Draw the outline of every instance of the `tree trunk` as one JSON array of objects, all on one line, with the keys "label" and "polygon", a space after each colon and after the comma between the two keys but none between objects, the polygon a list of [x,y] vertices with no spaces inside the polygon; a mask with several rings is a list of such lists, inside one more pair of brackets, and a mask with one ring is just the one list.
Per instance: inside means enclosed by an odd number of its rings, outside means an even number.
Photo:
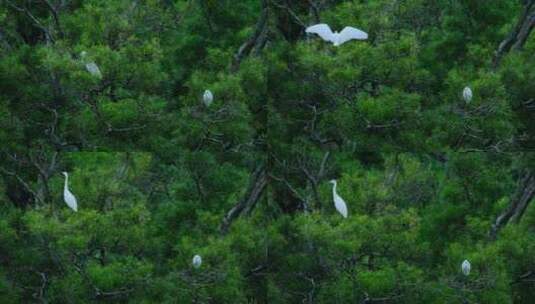
[{"label": "tree trunk", "polygon": [[255,31],[251,37],[240,47],[238,51],[234,56],[231,69],[235,72],[237,71],[241,62],[251,51],[254,48],[257,53],[262,49],[266,41],[267,37],[268,11],[267,0],[262,0],[262,11],[258,20]]},{"label": "tree trunk", "polygon": [[526,0],[524,6],[524,8],[520,17],[513,31],[509,34],[507,38],[501,42],[495,54],[493,62],[494,68],[498,67],[503,57],[507,53],[511,50],[518,50],[522,48],[530,34],[532,30],[535,25],[535,0]]},{"label": "tree trunk", "polygon": [[246,192],[241,200],[227,213],[222,222],[220,229],[222,233],[226,233],[232,222],[243,213],[250,213],[260,198],[266,187],[267,183],[267,176],[265,168],[262,164],[257,166],[250,178],[249,185]]},{"label": "tree trunk", "polygon": [[529,204],[535,196],[535,172],[531,170],[526,170],[520,179],[518,184],[518,188],[512,198],[508,208],[497,217],[494,224],[492,226],[489,235],[491,239],[496,239],[497,235],[502,228],[506,226],[509,222],[518,223],[522,217]]}]

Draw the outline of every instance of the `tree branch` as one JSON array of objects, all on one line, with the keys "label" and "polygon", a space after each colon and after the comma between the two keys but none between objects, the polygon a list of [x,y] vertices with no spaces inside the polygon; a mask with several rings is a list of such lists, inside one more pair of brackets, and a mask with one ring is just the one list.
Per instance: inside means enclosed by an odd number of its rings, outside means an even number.
[{"label": "tree branch", "polygon": [[36,202],[41,202],[40,199],[40,198],[34,190],[23,180],[20,176],[13,172],[11,172],[2,167],[0,167],[0,171],[3,172],[8,175],[15,177],[17,180],[26,190],[27,191],[32,194],[33,197]]},{"label": "tree branch", "polygon": [[59,13],[56,7],[55,7],[47,0],[41,0],[47,7],[51,12],[56,26],[60,35],[60,37],[63,37],[63,32],[60,24],[59,17],[58,18]]},{"label": "tree branch", "polygon": [[499,46],[496,52],[493,60],[493,64],[494,68],[498,67],[503,57],[511,50],[520,50],[524,45],[532,30],[535,25],[535,0],[527,0],[524,5],[523,10],[514,29],[510,33],[507,38],[502,41]]},{"label": "tree branch", "polygon": [[21,7],[17,6],[10,1],[9,0],[5,0],[11,8],[15,9],[15,10],[23,13],[33,21],[34,25],[40,29],[45,35],[47,42],[51,42],[54,43],[54,39],[49,30],[26,8]]},{"label": "tree branch", "polygon": [[517,190],[513,196],[509,205],[506,210],[499,215],[496,219],[490,230],[489,235],[491,239],[496,239],[498,233],[503,228],[511,221],[518,224],[529,204],[535,196],[535,173],[531,170],[526,170],[523,174],[519,181]]},{"label": "tree branch", "polygon": [[266,187],[267,183],[267,176],[265,168],[263,164],[259,164],[256,168],[252,174],[249,181],[249,185],[242,199],[230,210],[227,213],[223,219],[220,229],[221,233],[226,233],[233,221],[243,213],[250,213],[263,193]]},{"label": "tree branch", "polygon": [[253,34],[245,43],[241,45],[238,51],[234,56],[234,59],[231,68],[233,72],[237,71],[241,62],[251,51],[254,47],[258,53],[264,44],[267,38],[268,10],[267,0],[262,0],[262,10],[256,26],[256,28]]},{"label": "tree branch", "polygon": [[284,184],[287,188],[293,195],[296,198],[303,204],[305,211],[307,211],[309,210],[309,206],[307,200],[301,196],[297,190],[285,179],[283,178],[277,177],[271,174],[269,174],[269,177]]}]

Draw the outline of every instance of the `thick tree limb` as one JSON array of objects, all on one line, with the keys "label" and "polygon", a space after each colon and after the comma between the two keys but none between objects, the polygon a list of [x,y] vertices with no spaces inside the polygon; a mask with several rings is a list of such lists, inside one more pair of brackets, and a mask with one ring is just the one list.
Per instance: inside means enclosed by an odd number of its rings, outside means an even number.
[{"label": "thick tree limb", "polygon": [[40,21],[40,20],[33,15],[28,8],[24,7],[20,7],[14,4],[8,0],[5,0],[10,7],[19,12],[21,12],[25,14],[28,18],[32,20],[33,24],[43,32],[45,36],[47,44],[51,42],[54,43],[55,41],[54,37],[52,36],[50,32]]},{"label": "thick tree limb", "polygon": [[225,216],[220,227],[221,233],[226,233],[232,222],[243,213],[250,213],[260,198],[265,189],[267,185],[267,175],[266,170],[263,164],[259,164],[254,171],[250,178],[249,184],[247,190],[242,198]]},{"label": "thick tree limb", "polygon": [[234,59],[231,68],[233,72],[237,71],[241,62],[251,51],[254,48],[257,53],[265,43],[265,41],[267,38],[268,10],[267,0],[262,0],[262,10],[254,32],[252,36],[243,44],[239,48],[237,53],[234,55]]},{"label": "thick tree limb", "polygon": [[294,11],[290,8],[291,2],[286,0],[285,3],[286,4],[281,4],[276,1],[272,0],[271,3],[278,8],[282,9],[288,12],[288,14],[292,17],[295,22],[301,26],[301,27],[306,28],[306,26],[305,24]]},{"label": "thick tree limb", "polygon": [[131,293],[135,291],[135,289],[131,287],[123,287],[117,290],[109,291],[104,291],[102,290],[94,284],[93,280],[89,277],[86,271],[84,266],[74,263],[72,266],[92,288],[94,292],[93,298],[97,299],[110,298],[115,298],[124,297]]},{"label": "thick tree limb", "polygon": [[300,201],[304,209],[307,213],[310,209],[307,199],[302,197],[302,196],[286,179],[275,176],[271,174],[268,174],[270,178],[275,180],[284,184],[294,197]]},{"label": "thick tree limb", "polygon": [[508,208],[497,217],[494,224],[492,226],[489,235],[491,239],[495,239],[500,230],[507,225],[511,221],[515,223],[519,222],[528,206],[535,196],[535,172],[531,170],[526,170],[520,179],[518,184],[518,188],[512,198]]},{"label": "thick tree limb", "polygon": [[374,298],[369,297],[368,293],[366,291],[365,294],[365,298],[360,302],[363,303],[388,303],[397,302],[395,301],[403,297],[404,296],[400,294],[396,294],[391,296],[384,297]]},{"label": "thick tree limb", "polygon": [[500,63],[502,58],[511,50],[519,50],[522,48],[534,27],[535,25],[535,0],[527,0],[525,2],[523,10],[514,29],[511,32],[506,39],[501,42],[495,54],[493,62],[494,67],[497,67]]},{"label": "thick tree limb", "polygon": [[[43,149],[31,150],[26,154],[21,157],[16,154],[11,154],[7,152],[3,153],[8,157],[15,168],[19,168],[12,171],[0,166],[0,173],[14,177],[27,193],[31,194],[34,203],[39,204],[45,203],[50,196],[50,193],[48,185],[49,180],[56,171],[59,153],[58,151],[53,151],[49,153]],[[30,170],[31,181],[36,179],[36,183],[29,183],[16,173],[16,171],[20,171],[20,167]],[[13,195],[13,197],[17,197],[17,195]],[[31,170],[32,168],[36,170]]]},{"label": "thick tree limb", "polygon": [[53,17],[54,21],[59,33],[60,33],[60,37],[63,37],[64,34],[63,33],[61,25],[59,19],[59,13],[58,9],[47,0],[41,0],[46,6],[50,11]]},{"label": "thick tree limb", "polygon": [[2,172],[7,175],[12,176],[23,186],[26,191],[32,195],[35,202],[39,203],[42,201],[39,201],[40,197],[32,188],[29,184],[24,181],[21,177],[14,172],[9,171],[2,167],[0,167],[0,172]]},{"label": "thick tree limb", "polygon": [[314,18],[314,22],[315,24],[320,23],[320,18],[319,9],[315,2],[312,0],[308,0],[309,6],[310,4],[310,9],[312,13]]},{"label": "thick tree limb", "polygon": [[305,165],[301,165],[301,169],[310,183],[316,204],[316,206],[322,206],[323,204],[321,201],[318,191],[318,185],[319,183],[323,177],[325,172],[326,163],[330,155],[330,151],[327,151],[324,155],[319,169],[317,174],[312,174],[309,170]]},{"label": "thick tree limb", "polygon": [[6,37],[6,36],[2,31],[2,29],[0,29],[0,41],[2,45],[0,45],[0,47],[2,47],[8,50],[12,50],[12,48],[9,42]]},{"label": "thick tree limb", "polygon": [[521,283],[531,282],[535,282],[535,276],[534,278],[535,272],[535,271],[531,270],[521,275],[514,281],[509,284],[511,285]]}]

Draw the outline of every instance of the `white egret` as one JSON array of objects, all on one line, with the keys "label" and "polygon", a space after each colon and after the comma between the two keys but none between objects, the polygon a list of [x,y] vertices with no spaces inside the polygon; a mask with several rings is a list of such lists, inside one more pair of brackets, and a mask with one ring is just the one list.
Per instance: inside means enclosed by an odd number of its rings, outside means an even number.
[{"label": "white egret", "polygon": [[68,174],[67,172],[63,172],[64,176],[65,176],[64,191],[64,200],[67,205],[73,210],[76,212],[77,212],[77,201],[74,195],[69,191],[68,186]]},{"label": "white egret", "polygon": [[201,265],[202,263],[202,259],[200,255],[195,255],[193,258],[192,263],[194,268],[198,269]]},{"label": "white egret", "polygon": [[346,204],[344,200],[337,194],[336,190],[337,184],[336,179],[335,181],[334,179],[329,182],[333,184],[333,199],[335,206],[336,210],[345,218],[347,218],[348,214],[348,212]]},{"label": "white egret", "polygon": [[86,51],[82,51],[80,55],[81,58],[83,63],[84,63],[87,71],[93,76],[98,78],[102,78],[102,75],[99,68],[98,67],[95,62],[91,61],[92,62],[88,62],[86,59],[87,52]]},{"label": "white egret", "polygon": [[472,99],[473,95],[472,91],[470,87],[465,87],[463,91],[463,98],[467,104],[470,103],[471,99]]},{"label": "white egret", "polygon": [[206,89],[203,95],[203,102],[206,107],[209,107],[211,104],[213,100],[213,95],[211,91]]},{"label": "white egret", "polygon": [[333,42],[334,46],[338,46],[350,40],[354,39],[361,40],[365,40],[368,38],[368,34],[365,32],[353,27],[347,26],[339,33],[337,32],[333,32],[330,27],[326,24],[318,24],[311,26],[307,27],[305,31],[307,33],[311,33],[319,35],[324,41]]},{"label": "white egret", "polygon": [[462,273],[466,276],[468,276],[470,272],[471,266],[470,262],[468,260],[464,260],[461,266]]}]

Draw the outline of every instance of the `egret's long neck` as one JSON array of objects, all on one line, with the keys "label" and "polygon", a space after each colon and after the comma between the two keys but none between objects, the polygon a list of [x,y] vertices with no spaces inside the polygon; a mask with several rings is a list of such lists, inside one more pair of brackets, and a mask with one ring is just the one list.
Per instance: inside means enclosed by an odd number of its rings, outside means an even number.
[{"label": "egret's long neck", "polygon": [[65,178],[64,189],[67,189],[68,187],[68,176],[69,175],[65,174]]},{"label": "egret's long neck", "polygon": [[333,194],[336,193],[336,189],[337,185],[336,181],[334,182],[333,183],[333,190],[332,188]]}]

